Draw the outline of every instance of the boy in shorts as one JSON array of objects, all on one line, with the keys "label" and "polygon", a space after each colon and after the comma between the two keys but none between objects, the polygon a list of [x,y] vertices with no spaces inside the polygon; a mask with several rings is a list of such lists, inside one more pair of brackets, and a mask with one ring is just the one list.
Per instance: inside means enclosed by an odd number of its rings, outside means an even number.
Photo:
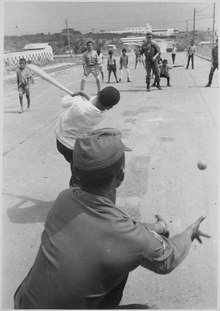
[{"label": "boy in shorts", "polygon": [[109,74],[108,75],[108,83],[110,83],[110,78],[112,71],[114,75],[117,83],[119,82],[117,78],[116,71],[117,70],[116,65],[116,60],[114,56],[113,55],[113,51],[111,50],[109,50],[109,56],[107,62],[107,69]]},{"label": "boy in shorts", "polygon": [[57,147],[58,151],[65,157],[66,161],[70,163],[71,177],[69,182],[69,186],[72,187],[79,185],[79,181],[74,169],[73,164],[73,152],[76,138],[81,138],[86,136],[93,130],[95,126],[103,120],[105,115],[105,111],[110,109],[119,102],[120,98],[120,92],[115,88],[111,86],[102,89],[95,97],[91,97],[82,91],[76,92],[73,96],[67,95],[62,98],[62,105],[64,109],[63,113],[61,114],[57,123],[55,127],[55,131]]},{"label": "boy in shorts", "polygon": [[80,90],[83,91],[85,87],[86,80],[88,77],[90,73],[94,76],[96,81],[98,93],[101,89],[99,76],[98,63],[98,56],[97,52],[93,49],[93,43],[92,41],[88,41],[87,44],[87,51],[84,52],[82,56],[83,74],[83,75],[80,86]]},{"label": "boy in shorts", "polygon": [[31,72],[26,66],[26,60],[23,58],[22,57],[19,61],[19,66],[16,72],[17,79],[17,83],[19,95],[19,100],[21,109],[19,112],[19,113],[23,113],[24,112],[23,107],[23,94],[26,94],[27,102],[27,112],[30,108],[30,84],[33,83],[34,83]]}]

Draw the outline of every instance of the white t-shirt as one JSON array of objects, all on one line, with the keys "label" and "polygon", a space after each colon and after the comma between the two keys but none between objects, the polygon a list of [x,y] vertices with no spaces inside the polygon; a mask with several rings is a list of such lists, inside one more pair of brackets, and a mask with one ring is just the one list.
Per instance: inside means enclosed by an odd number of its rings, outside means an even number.
[{"label": "white t-shirt", "polygon": [[73,97],[69,95],[67,95],[62,98],[62,106],[64,110],[55,126],[55,131],[56,137],[62,144],[68,148],[73,150],[76,138],[85,137],[97,124],[103,120],[104,116],[104,112],[95,107],[90,101],[86,99],[82,96],[77,96]]},{"label": "white t-shirt", "polygon": [[174,46],[172,49],[172,54],[176,54],[177,50],[176,46],[175,48]]}]

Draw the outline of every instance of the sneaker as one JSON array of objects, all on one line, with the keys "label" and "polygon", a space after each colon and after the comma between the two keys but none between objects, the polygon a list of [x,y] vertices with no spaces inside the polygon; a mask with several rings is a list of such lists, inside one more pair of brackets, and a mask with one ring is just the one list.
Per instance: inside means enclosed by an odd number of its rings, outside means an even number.
[{"label": "sneaker", "polygon": [[160,90],[162,90],[162,87],[161,89],[160,85],[155,86]]},{"label": "sneaker", "polygon": [[166,85],[169,87],[171,87],[171,85],[169,84]]},{"label": "sneaker", "polygon": [[129,79],[127,79],[127,82],[133,82]]},{"label": "sneaker", "polygon": [[19,114],[23,113],[24,111],[22,108],[19,112]]},{"label": "sneaker", "polygon": [[30,109],[30,107],[27,107],[26,111],[29,111]]},{"label": "sneaker", "polygon": [[154,82],[151,86],[151,87],[155,87],[156,85]]},{"label": "sneaker", "polygon": [[206,86],[205,84],[205,87],[210,87],[211,85],[209,82]]}]

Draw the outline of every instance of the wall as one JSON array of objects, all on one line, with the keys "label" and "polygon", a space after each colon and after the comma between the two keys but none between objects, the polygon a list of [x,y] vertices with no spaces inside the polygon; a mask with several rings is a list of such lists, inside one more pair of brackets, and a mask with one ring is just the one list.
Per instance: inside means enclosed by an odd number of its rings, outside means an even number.
[{"label": "wall", "polygon": [[16,65],[19,63],[19,59],[22,58],[24,58],[33,62],[37,62],[43,60],[41,59],[48,60],[53,60],[53,58],[54,58],[52,49],[49,46],[48,48],[40,50],[22,51],[23,52],[8,53],[4,54],[3,58],[4,64],[5,66]]}]

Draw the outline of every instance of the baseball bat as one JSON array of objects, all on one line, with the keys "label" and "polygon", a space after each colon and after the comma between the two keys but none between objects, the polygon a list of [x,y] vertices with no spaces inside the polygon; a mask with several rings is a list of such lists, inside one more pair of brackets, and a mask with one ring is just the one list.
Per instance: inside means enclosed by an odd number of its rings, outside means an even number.
[{"label": "baseball bat", "polygon": [[28,64],[27,67],[36,74],[43,79],[48,82],[57,87],[61,89],[70,95],[72,95],[75,93],[71,91],[64,86],[55,79],[48,74],[43,70],[37,66],[33,64]]}]

